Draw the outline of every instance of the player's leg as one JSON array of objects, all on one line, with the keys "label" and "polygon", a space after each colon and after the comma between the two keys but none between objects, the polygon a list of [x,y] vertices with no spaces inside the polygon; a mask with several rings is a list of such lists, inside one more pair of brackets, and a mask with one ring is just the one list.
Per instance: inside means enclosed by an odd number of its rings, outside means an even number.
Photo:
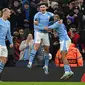
[{"label": "player's leg", "polygon": [[37,51],[38,51],[38,50],[40,46],[40,44],[35,43],[32,50],[30,54],[28,66],[27,64],[27,67],[31,68],[32,66],[33,61]]},{"label": "player's leg", "polygon": [[[7,58],[3,56],[0,56],[0,78],[1,78],[1,74],[5,65],[7,61]],[[0,79],[0,80],[1,80],[2,79]]]},{"label": "player's leg", "polygon": [[37,51],[38,51],[39,47],[40,47],[41,39],[41,33],[39,32],[35,32],[34,37],[34,45],[32,50],[30,54],[29,61],[29,62],[27,66],[27,67],[31,68],[32,66],[33,61]]},{"label": "player's leg", "polygon": [[44,46],[44,50],[45,50],[44,54],[45,64],[43,68],[45,72],[45,74],[46,74],[50,73],[48,72],[49,60],[49,48],[50,46],[48,33],[44,34],[43,40]]},{"label": "player's leg", "polygon": [[68,41],[61,41],[60,43],[60,47],[62,60],[64,64],[64,68],[65,72],[63,76],[62,75],[61,79],[65,79],[70,78],[71,75],[72,77],[73,73],[74,72],[72,72],[67,59],[66,57],[68,49],[70,45],[70,40]]},{"label": "player's leg", "polygon": [[7,61],[7,54],[8,56],[7,48],[6,47],[2,47],[1,45],[0,50],[0,81],[1,79],[1,74],[5,65]]},{"label": "player's leg", "polygon": [[66,56],[67,52],[62,51],[61,53],[63,64],[64,62],[64,69],[65,73],[64,74],[61,78],[61,79],[65,79],[70,78],[71,75],[72,77],[73,73],[74,72],[72,72],[67,59],[66,60]]},{"label": "player's leg", "polygon": [[48,68],[49,64],[49,46],[44,46],[45,52],[44,53],[44,57],[45,63],[43,68],[45,73],[45,74],[49,74]]}]

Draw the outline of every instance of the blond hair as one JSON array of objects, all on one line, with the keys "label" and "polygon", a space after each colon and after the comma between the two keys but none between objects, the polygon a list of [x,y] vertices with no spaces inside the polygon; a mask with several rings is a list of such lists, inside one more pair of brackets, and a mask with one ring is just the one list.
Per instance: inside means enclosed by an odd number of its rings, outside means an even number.
[{"label": "blond hair", "polygon": [[9,10],[9,8],[5,8],[2,10],[2,14],[3,13],[8,10]]}]

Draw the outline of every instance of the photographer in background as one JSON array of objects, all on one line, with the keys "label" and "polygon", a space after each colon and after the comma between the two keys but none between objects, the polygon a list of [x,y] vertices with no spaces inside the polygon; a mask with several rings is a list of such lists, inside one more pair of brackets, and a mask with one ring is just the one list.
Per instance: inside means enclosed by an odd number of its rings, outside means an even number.
[{"label": "photographer in background", "polygon": [[79,42],[80,36],[76,31],[76,29],[74,25],[72,26],[71,27],[68,32],[69,37],[71,38],[73,44],[74,42],[75,46],[78,46]]}]

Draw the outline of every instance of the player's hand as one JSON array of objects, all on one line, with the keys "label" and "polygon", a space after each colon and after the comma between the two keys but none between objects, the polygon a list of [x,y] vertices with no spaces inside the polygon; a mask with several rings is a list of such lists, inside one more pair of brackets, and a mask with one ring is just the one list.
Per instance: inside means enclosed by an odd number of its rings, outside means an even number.
[{"label": "player's hand", "polygon": [[34,21],[34,24],[37,25],[38,25],[38,21]]},{"label": "player's hand", "polygon": [[10,48],[13,48],[13,44],[10,44]]},{"label": "player's hand", "polygon": [[51,32],[52,32],[52,29],[49,29],[46,31]]},{"label": "player's hand", "polygon": [[48,27],[43,27],[45,28],[43,29],[48,31]]},{"label": "player's hand", "polygon": [[52,30],[47,27],[44,27],[44,31],[45,30],[49,32],[52,32]]}]

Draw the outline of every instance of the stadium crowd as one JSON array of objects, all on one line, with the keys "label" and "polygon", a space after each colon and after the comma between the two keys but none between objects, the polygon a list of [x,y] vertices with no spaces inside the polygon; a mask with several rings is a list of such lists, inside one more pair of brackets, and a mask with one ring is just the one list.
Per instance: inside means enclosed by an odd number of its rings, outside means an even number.
[{"label": "stadium crowd", "polygon": [[[63,13],[63,21],[66,26],[68,34],[76,48],[77,49],[80,51],[81,55],[84,58],[79,61],[83,63],[83,59],[84,61],[85,59],[85,23],[85,1],[83,0],[1,0],[0,3],[0,10],[1,10],[4,8],[10,8],[11,10],[11,16],[9,20],[11,23],[11,31],[13,38],[14,46],[13,48],[9,48],[9,43],[7,39],[6,42],[6,43],[8,47],[9,52],[8,61],[6,65],[9,66],[14,66],[16,62],[16,61],[21,60],[28,60],[30,59],[25,56],[25,51],[26,53],[29,45],[30,47],[28,55],[28,57],[33,44],[33,31],[34,33],[33,24],[33,19],[35,14],[39,11],[39,6],[38,8],[37,4],[43,2],[47,2],[49,6],[48,9],[49,12],[56,13],[54,12],[59,11]],[[51,61],[54,61],[57,53],[59,49],[59,42],[57,34],[54,29],[53,31],[49,33],[50,43],[51,43],[50,50],[50,55],[49,54],[50,58],[52,54],[52,59]],[[37,55],[40,60],[43,60],[43,42],[41,42],[41,46]],[[22,54],[24,56],[21,56],[21,52]],[[0,12],[0,17],[1,15],[1,11]],[[82,66],[83,66],[83,64],[79,65]],[[77,52],[74,53],[77,54]],[[22,51],[23,49],[23,53]],[[76,54],[75,56],[77,56]],[[73,55],[72,57],[74,57]]]}]

